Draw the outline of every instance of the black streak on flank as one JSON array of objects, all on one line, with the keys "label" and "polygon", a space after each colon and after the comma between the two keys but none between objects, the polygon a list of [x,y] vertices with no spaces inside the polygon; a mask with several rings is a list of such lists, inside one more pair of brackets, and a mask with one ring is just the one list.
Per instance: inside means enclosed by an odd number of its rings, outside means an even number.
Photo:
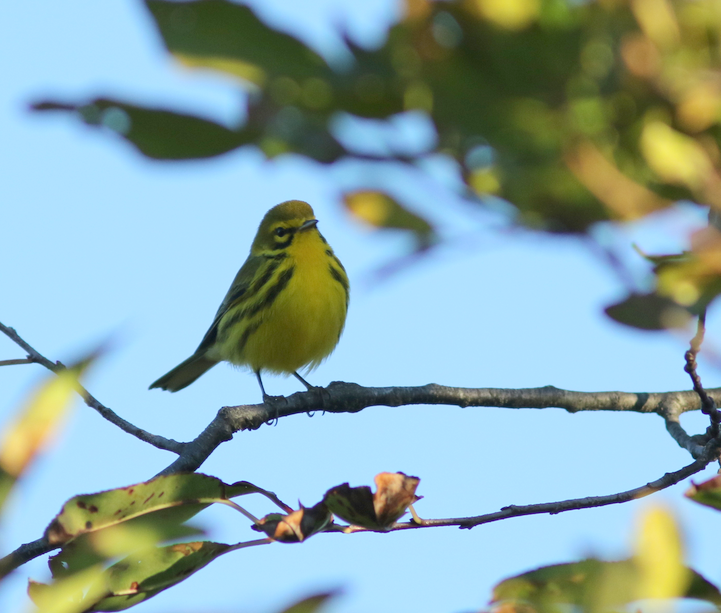
[{"label": "black streak on flank", "polygon": [[255,316],[257,313],[271,306],[281,292],[286,288],[292,277],[295,270],[295,266],[290,266],[289,268],[280,274],[276,283],[269,289],[264,298],[249,311],[248,315],[251,317]]},{"label": "black streak on flank", "polygon": [[334,280],[338,282],[343,288],[345,293],[346,299],[346,308],[347,310],[349,299],[349,286],[347,281],[341,273],[332,266],[334,265],[329,265],[330,273]]},{"label": "black streak on flank", "polygon": [[236,351],[241,354],[250,337],[259,327],[261,322],[260,321],[248,326],[244,331],[237,346]]},{"label": "black streak on flank", "polygon": [[[270,280],[286,256],[286,254],[282,254],[283,257],[273,257],[268,265],[266,270],[258,281],[253,284],[244,295],[243,303],[247,303],[262,290]],[[249,310],[245,308],[235,312],[227,321],[223,321],[224,338],[228,335],[224,333],[239,322],[250,315],[254,314],[255,310]],[[229,306],[225,313],[233,306],[233,302],[229,302]]]}]

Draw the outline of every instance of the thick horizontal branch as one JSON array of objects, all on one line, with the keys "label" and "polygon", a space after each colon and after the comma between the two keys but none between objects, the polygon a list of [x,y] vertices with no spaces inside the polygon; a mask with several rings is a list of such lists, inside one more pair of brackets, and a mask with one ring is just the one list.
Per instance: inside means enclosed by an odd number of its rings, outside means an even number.
[{"label": "thick horizontal branch", "polygon": [[[222,408],[214,419],[198,438],[186,445],[179,457],[160,474],[196,471],[217,446],[232,438],[233,433],[243,430],[253,430],[277,418],[320,410],[331,413],[353,413],[372,406],[439,405],[453,405],[463,407],[525,408],[529,409],[560,408],[572,413],[583,411],[627,411],[658,414],[666,419],[676,419],[683,412],[700,409],[700,399],[694,391],[680,391],[660,393],[596,392],[580,392],[564,390],[552,386],[520,389],[485,388],[459,388],[432,384],[416,387],[400,387],[370,388],[351,383],[333,382],[326,388],[319,388],[285,397],[275,398],[263,404],[243,405]],[[706,390],[710,396],[721,399],[721,388]]]}]

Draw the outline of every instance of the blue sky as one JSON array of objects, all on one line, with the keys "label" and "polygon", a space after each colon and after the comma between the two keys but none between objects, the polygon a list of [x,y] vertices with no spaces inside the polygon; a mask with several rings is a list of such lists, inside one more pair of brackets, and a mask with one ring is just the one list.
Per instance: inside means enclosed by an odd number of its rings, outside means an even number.
[{"label": "blue sky", "polygon": [[[113,346],[85,381],[94,395],[125,418],[150,431],[180,440],[191,440],[224,405],[257,402],[260,396],[253,374],[221,365],[178,394],[146,390],[150,383],[193,352],[248,250],[263,213],[274,204],[293,197],[312,203],[324,234],[348,269],[353,291],[346,331],[335,353],[308,378],[317,385],[340,379],[371,386],[442,384],[475,387],[530,387],[549,384],[577,390],[665,391],[690,387],[682,365],[687,338],[627,330],[604,317],[601,308],[621,296],[621,285],[601,261],[578,239],[544,236],[510,228],[499,213],[463,204],[447,192],[442,163],[428,179],[399,168],[343,165],[331,168],[289,157],[269,163],[250,148],[207,161],[172,163],[147,161],[125,144],[62,116],[30,114],[28,103],[46,97],[76,101],[102,94],[231,121],[241,104],[235,84],[221,77],[182,70],[170,61],[139,2],[69,0],[59,5],[30,0],[0,5],[0,173],[2,177],[0,318],[50,359],[69,362],[109,338]],[[635,487],[689,463],[656,416],[422,406],[368,409],[356,415],[298,416],[237,436],[217,450],[201,469],[227,481],[248,480],[273,491],[289,503],[315,504],[331,486],[372,484],[375,473],[400,470],[420,477],[418,514],[430,518],[482,514],[505,506],[611,493]],[[486,605],[495,581],[541,565],[592,556],[626,556],[635,519],[648,500],[609,508],[510,520],[465,531],[449,528],[389,534],[320,535],[299,546],[274,545],[237,552],[220,559],[184,583],[140,606],[139,611],[272,611],[314,591],[338,587],[344,591],[329,611],[470,611]],[[38,461],[16,492],[1,523],[0,544],[4,552],[38,537],[67,497],[146,480],[174,459],[122,433],[79,403],[73,418],[51,452]],[[361,185],[384,185],[407,197],[410,205],[439,223],[445,242],[435,253],[381,282],[373,273],[408,250],[407,238],[391,233],[373,233],[350,218],[340,204],[341,189]],[[399,8],[381,0],[356,4],[318,1],[293,15],[281,0],[263,3],[263,16],[302,35],[327,54],[339,53],[338,22],[364,43],[376,42]],[[714,541],[718,516],[683,499],[684,483],[654,498],[668,503],[684,524],[689,561],[712,581],[721,581]],[[598,230],[629,254],[634,240],[650,252],[683,247],[684,229],[703,222],[692,209],[618,231]],[[5,422],[46,374],[38,365],[0,368],[0,417]],[[25,611],[25,581],[48,579],[45,557],[26,565],[0,588],[0,611]],[[221,507],[198,516],[213,540],[232,542],[257,538],[235,512]],[[296,380],[266,377],[267,390],[274,394],[298,392]],[[706,386],[719,385],[719,372],[702,360],[701,373]],[[23,355],[11,342],[0,337],[0,360]],[[694,414],[683,418],[690,432],[703,431],[704,419]],[[709,320],[709,346],[718,348],[717,315]],[[246,504],[258,516],[273,510],[261,499]],[[364,138],[351,126],[348,137]]]}]

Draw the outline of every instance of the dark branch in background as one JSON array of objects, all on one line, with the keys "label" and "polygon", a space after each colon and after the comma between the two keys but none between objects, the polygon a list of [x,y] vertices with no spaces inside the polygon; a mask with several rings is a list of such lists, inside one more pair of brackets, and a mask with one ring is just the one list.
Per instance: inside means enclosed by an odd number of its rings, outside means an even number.
[{"label": "dark branch in background", "polygon": [[[77,390],[86,404],[97,411],[100,415],[127,433],[158,448],[180,454],[183,450],[184,444],[148,432],[123,419],[96,399],[83,387],[79,385]],[[55,373],[65,370],[65,366],[59,362],[53,363],[38,352],[18,335],[14,329],[6,326],[0,322],[0,331],[27,352],[27,361],[41,365]]]},{"label": "dark branch in background", "polygon": [[697,332],[690,344],[690,348],[685,354],[686,365],[684,369],[689,375],[693,384],[694,390],[698,395],[701,400],[701,409],[703,413],[709,416],[711,423],[708,432],[709,437],[715,438],[719,436],[719,425],[721,419],[714,400],[703,387],[701,380],[697,372],[697,365],[696,358],[699,352],[704,339],[706,311],[705,310],[699,315]]}]

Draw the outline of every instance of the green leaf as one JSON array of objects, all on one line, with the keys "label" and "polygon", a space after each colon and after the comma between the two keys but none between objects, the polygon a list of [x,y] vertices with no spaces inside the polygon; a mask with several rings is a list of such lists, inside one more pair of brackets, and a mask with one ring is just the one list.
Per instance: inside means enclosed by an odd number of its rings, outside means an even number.
[{"label": "green leaf", "polygon": [[103,580],[103,568],[100,563],[82,570],[60,581],[49,584],[40,583],[30,580],[28,586],[28,596],[38,608],[37,613],[85,613],[87,608],[102,598],[107,592]]},{"label": "green leaf", "polygon": [[284,76],[299,80],[329,76],[330,70],[323,58],[292,36],[277,31],[264,24],[249,7],[222,0],[207,0],[178,3],[164,0],[146,0],[145,4],[152,15],[168,50],[180,60],[187,64],[221,70],[259,84],[263,83],[269,78]]},{"label": "green leaf", "polygon": [[167,546],[147,548],[126,557],[104,570],[101,565],[95,565],[48,585],[32,582],[29,589],[31,597],[40,607],[41,613],[73,613],[103,611],[120,611],[131,607],[182,581],[234,547],[226,544],[205,541],[176,544]]},{"label": "green leaf", "polygon": [[653,293],[647,294],[630,294],[623,300],[615,304],[606,307],[605,311],[607,315],[616,321],[631,327],[652,331],[673,328],[682,328],[691,320],[691,314],[688,310],[669,298]]},{"label": "green leaf", "polygon": [[280,613],[315,613],[321,609],[330,599],[337,595],[337,591],[317,594],[306,598],[304,598],[279,612]]},{"label": "green leaf", "polygon": [[699,484],[693,483],[691,487],[683,494],[688,498],[700,504],[719,510],[721,510],[721,476],[717,476]]},{"label": "green leaf", "polygon": [[[492,603],[525,604],[532,606],[538,613],[556,612],[569,605],[580,607],[582,611],[593,612],[616,608],[641,599],[652,597],[652,594],[640,590],[640,574],[638,566],[633,559],[612,562],[593,559],[586,559],[579,562],[546,566],[502,581],[494,587]],[[693,570],[687,569],[690,581],[682,596],[706,601],[718,605],[721,601],[721,594],[717,587]]]},{"label": "green leaf", "polygon": [[229,485],[213,477],[197,473],[157,477],[147,482],[92,494],[75,496],[66,502],[63,508],[46,529],[45,535],[50,544],[63,544],[82,534],[96,531],[152,513],[157,515],[151,520],[158,523],[169,522],[182,523],[212,503],[222,502],[236,496],[266,492],[247,482],[239,482]]},{"label": "green leaf", "polygon": [[167,519],[168,513],[161,511],[153,514],[135,518],[124,523],[93,532],[80,535],[64,545],[59,553],[50,557],[48,563],[54,580],[60,579],[74,574],[99,563],[103,563],[110,559],[128,555],[133,552],[155,546],[163,542],[201,536],[204,532],[196,527],[178,524],[178,518]]},{"label": "green leaf", "polygon": [[184,580],[220,556],[233,549],[231,545],[206,541],[185,543],[150,549],[127,557],[113,565],[106,571],[108,595],[88,609],[88,612],[124,610],[152,597],[164,590]]},{"label": "green leaf", "polygon": [[150,158],[168,160],[192,159],[213,157],[238,148],[253,141],[256,135],[250,130],[233,130],[211,121],[197,117],[167,110],[147,108],[111,99],[99,98],[84,104],[67,104],[50,101],[35,103],[31,108],[36,111],[67,111],[77,113],[86,124],[104,129],[119,136],[137,148],[139,152]]}]

